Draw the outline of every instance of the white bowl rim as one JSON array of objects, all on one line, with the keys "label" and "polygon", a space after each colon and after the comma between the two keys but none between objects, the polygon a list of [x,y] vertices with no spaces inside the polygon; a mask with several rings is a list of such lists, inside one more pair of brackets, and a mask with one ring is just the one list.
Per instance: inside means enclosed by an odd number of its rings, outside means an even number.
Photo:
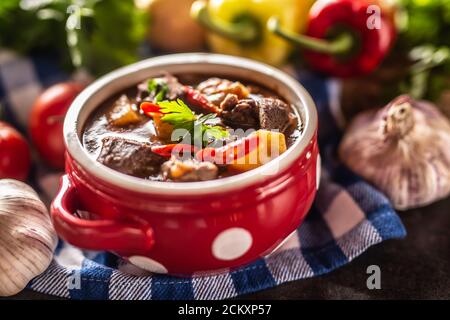
[{"label": "white bowl rim", "polygon": [[[313,138],[317,128],[318,117],[315,105],[309,93],[293,78],[284,72],[271,66],[244,58],[225,55],[205,53],[184,53],[153,57],[121,68],[111,72],[95,81],[80,93],[70,106],[64,121],[64,139],[69,154],[85,171],[97,178],[112,185],[134,192],[149,194],[178,195],[199,195],[221,193],[256,185],[273,176],[269,174],[277,166],[278,172],[282,172],[297,160]],[[98,162],[90,156],[82,144],[79,133],[83,124],[79,119],[80,112],[88,101],[108,84],[142,70],[160,68],[162,72],[165,66],[175,64],[179,65],[192,64],[206,64],[228,66],[267,75],[291,90],[302,103],[302,113],[304,124],[302,136],[284,153],[275,159],[262,166],[252,170],[232,176],[214,180],[198,182],[166,182],[146,180],[121,173]]]}]

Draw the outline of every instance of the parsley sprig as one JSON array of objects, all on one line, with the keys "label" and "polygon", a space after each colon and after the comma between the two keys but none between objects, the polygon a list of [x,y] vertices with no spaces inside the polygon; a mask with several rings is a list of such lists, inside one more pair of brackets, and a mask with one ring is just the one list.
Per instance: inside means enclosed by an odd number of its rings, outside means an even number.
[{"label": "parsley sprig", "polygon": [[167,82],[161,79],[157,78],[153,78],[148,81],[148,90],[150,94],[154,94],[154,102],[159,102],[164,100],[169,90],[169,88]]},{"label": "parsley sprig", "polygon": [[186,134],[180,138],[184,139],[189,134],[194,141],[201,141],[206,144],[212,139],[217,140],[228,136],[230,134],[226,129],[219,125],[220,121],[216,114],[196,115],[180,98],[175,101],[162,101],[157,103],[160,108],[160,112],[164,114],[161,120],[174,126],[175,129],[186,129]]}]

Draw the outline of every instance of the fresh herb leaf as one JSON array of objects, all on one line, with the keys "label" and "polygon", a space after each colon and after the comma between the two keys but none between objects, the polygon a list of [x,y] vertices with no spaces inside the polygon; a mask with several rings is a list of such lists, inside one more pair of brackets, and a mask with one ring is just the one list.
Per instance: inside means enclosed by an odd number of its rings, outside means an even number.
[{"label": "fresh herb leaf", "polygon": [[149,93],[154,95],[154,102],[160,102],[164,100],[169,90],[169,88],[167,82],[161,79],[155,78],[154,79],[150,79],[148,82],[148,87]]},{"label": "fresh herb leaf", "polygon": [[[396,0],[397,9],[396,20],[399,32],[396,50],[405,53],[410,53],[410,58],[414,64],[408,74],[401,83],[398,94],[408,92],[414,96],[431,100],[438,101],[448,87],[449,81],[450,59],[441,59],[446,55],[444,50],[449,50],[450,46],[450,34],[448,31],[450,27],[450,0]],[[434,54],[439,51],[437,55]]]},{"label": "fresh herb leaf", "polygon": [[[160,107],[160,111],[164,114],[161,120],[174,126],[175,129],[186,129],[186,134],[183,138],[188,134],[190,134],[193,141],[202,141],[203,143],[207,143],[209,139],[220,139],[228,136],[229,132],[224,128],[218,125],[220,123],[220,119],[214,114],[209,114],[197,116],[192,111],[181,99],[174,101],[167,101],[157,102]],[[201,137],[197,136],[201,133]]]},{"label": "fresh herb leaf", "polygon": [[221,120],[216,115],[212,113],[213,114],[202,115],[195,121],[202,125],[201,126],[202,135],[205,142],[211,138],[217,140],[228,136],[229,132],[222,127],[218,125]]},{"label": "fresh herb leaf", "polygon": [[449,62],[450,60],[450,47],[441,47],[437,48],[431,45],[425,45],[414,48],[410,51],[410,59],[415,62],[410,68],[410,72],[411,76],[409,88],[405,88],[409,91],[410,95],[416,99],[423,99],[427,92],[433,70]]},{"label": "fresh herb leaf", "polygon": [[198,119],[195,114],[191,110],[180,98],[175,101],[166,101],[158,102],[158,104],[161,108],[161,112],[165,115],[161,119],[165,122],[169,123],[175,126],[178,124],[185,122],[193,122]]},{"label": "fresh herb leaf", "polygon": [[189,138],[191,143],[194,141],[192,137],[192,132],[194,132],[194,122],[181,122],[183,123],[179,123],[173,127],[175,127],[175,129],[184,129],[184,133],[178,137],[178,141],[187,141]]},{"label": "fresh herb leaf", "polygon": [[202,122],[203,124],[213,126],[218,125],[221,121],[222,120],[215,115],[217,114],[212,113],[211,114],[201,115],[198,119],[198,121]]},{"label": "fresh herb leaf", "polygon": [[118,67],[132,63],[138,60],[138,49],[146,35],[148,15],[146,11],[138,8],[133,0],[112,1],[104,0],[0,0],[0,47],[6,47],[27,54],[34,52],[48,52],[57,57],[61,57],[63,65],[70,68],[82,66],[94,75],[101,75]]},{"label": "fresh herb leaf", "polygon": [[210,137],[216,140],[219,140],[228,136],[229,136],[229,132],[224,129],[223,127],[219,126],[213,126],[211,127],[203,125],[207,128],[206,129],[205,131],[206,137]]}]

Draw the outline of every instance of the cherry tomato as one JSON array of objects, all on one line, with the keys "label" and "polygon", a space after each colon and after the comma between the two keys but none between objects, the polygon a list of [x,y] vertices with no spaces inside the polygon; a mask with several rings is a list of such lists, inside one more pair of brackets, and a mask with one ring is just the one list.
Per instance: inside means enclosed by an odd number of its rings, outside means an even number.
[{"label": "cherry tomato", "polygon": [[40,95],[35,102],[30,116],[29,129],[33,143],[41,157],[51,166],[57,169],[64,169],[64,161],[65,147],[63,135],[63,124],[65,115],[68,109],[75,98],[84,88],[81,84],[70,82],[53,85]]},{"label": "cherry tomato", "polygon": [[28,144],[23,136],[18,131],[8,124],[0,121],[0,179],[7,178],[25,181],[26,180],[30,169],[31,157]]}]

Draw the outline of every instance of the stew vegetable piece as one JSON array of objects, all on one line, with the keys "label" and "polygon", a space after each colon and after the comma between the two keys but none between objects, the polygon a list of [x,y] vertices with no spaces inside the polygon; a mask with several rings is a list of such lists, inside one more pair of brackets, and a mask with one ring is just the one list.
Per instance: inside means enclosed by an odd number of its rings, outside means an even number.
[{"label": "stew vegetable piece", "polygon": [[184,85],[176,76],[165,74],[159,77],[150,79],[106,102],[90,117],[83,131],[83,143],[88,152],[99,162],[121,173],[150,180],[184,182],[203,181],[222,178],[251,170],[268,162],[284,152],[301,135],[302,125],[300,116],[294,113],[294,109],[281,98],[265,88],[252,84],[245,85],[238,81],[213,77],[209,78],[185,77]]}]

